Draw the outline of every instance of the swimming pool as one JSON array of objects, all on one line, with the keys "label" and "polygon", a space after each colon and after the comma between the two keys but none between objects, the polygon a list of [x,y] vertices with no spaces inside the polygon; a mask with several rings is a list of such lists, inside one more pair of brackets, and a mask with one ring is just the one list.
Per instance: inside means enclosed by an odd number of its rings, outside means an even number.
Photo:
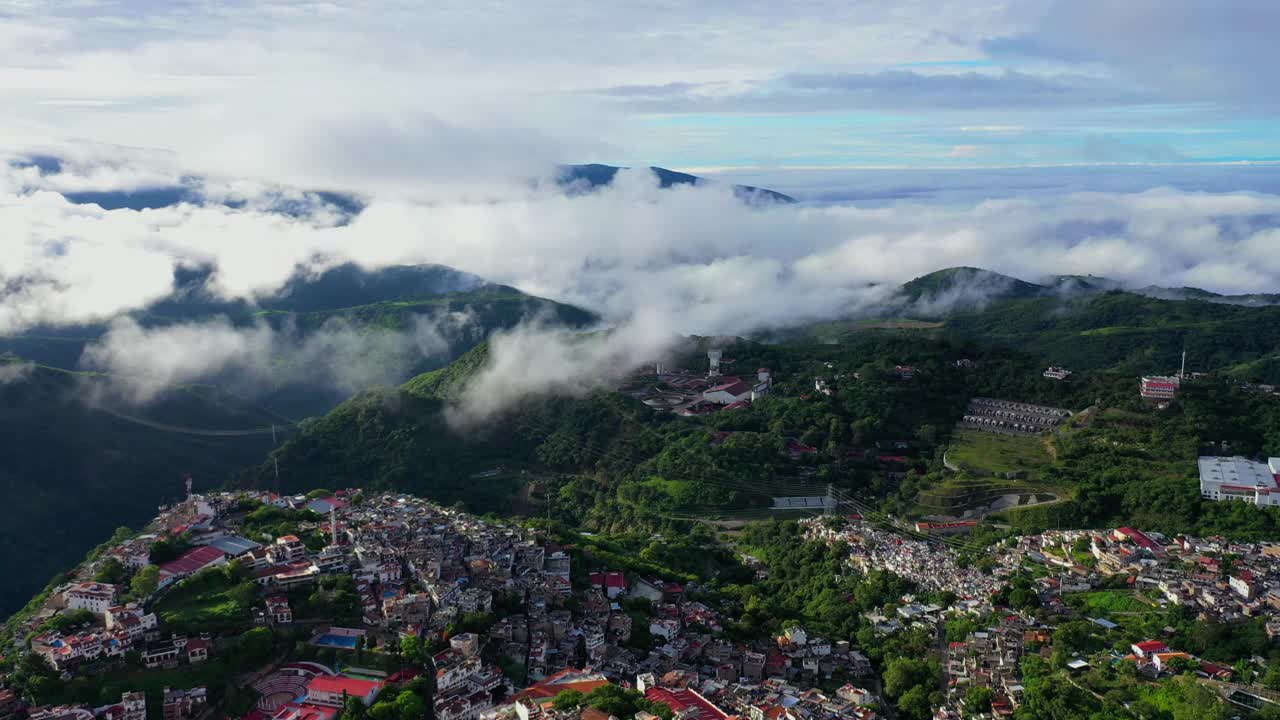
[{"label": "swimming pool", "polygon": [[358,638],[354,636],[348,636],[326,633],[318,636],[312,640],[311,644],[318,646],[354,650],[356,647]]}]

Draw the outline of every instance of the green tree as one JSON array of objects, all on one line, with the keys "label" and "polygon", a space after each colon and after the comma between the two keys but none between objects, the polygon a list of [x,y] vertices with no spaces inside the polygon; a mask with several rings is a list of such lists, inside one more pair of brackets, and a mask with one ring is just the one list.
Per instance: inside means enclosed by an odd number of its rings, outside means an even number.
[{"label": "green tree", "polygon": [[395,702],[397,713],[399,720],[420,720],[426,715],[426,705],[423,699],[417,694],[409,690],[404,690],[397,695]]},{"label": "green tree", "polygon": [[339,720],[365,720],[368,715],[368,709],[360,698],[352,697],[348,697],[345,703],[343,711]]},{"label": "green tree", "polygon": [[901,717],[907,720],[925,720],[931,715],[931,708],[928,689],[921,685],[916,685],[901,695],[896,703],[896,707]]},{"label": "green tree", "polygon": [[575,709],[581,706],[584,701],[585,695],[579,691],[573,690],[565,690],[556,695],[552,702],[553,708],[560,712],[567,712]]},{"label": "green tree", "polygon": [[147,565],[138,571],[134,576],[130,584],[131,594],[138,599],[142,599],[148,597],[158,589],[159,583],[159,568],[155,565]]},{"label": "green tree", "polygon": [[993,691],[988,687],[979,685],[975,685],[969,689],[965,697],[965,709],[967,713],[974,714],[982,714],[990,712],[994,695]]},{"label": "green tree", "polygon": [[415,666],[422,666],[425,662],[425,649],[421,641],[418,637],[409,635],[401,638],[400,645],[400,654],[405,661]]},{"label": "green tree", "polygon": [[907,657],[899,657],[890,661],[885,670],[883,679],[885,694],[891,698],[898,698],[917,685],[928,685],[936,675],[935,669],[928,660]]},{"label": "green tree", "polygon": [[127,575],[126,569],[120,561],[113,557],[109,557],[100,564],[97,571],[94,576],[94,580],[101,583],[118,584],[123,583]]},{"label": "green tree", "polygon": [[245,663],[254,666],[258,665],[270,659],[274,650],[275,639],[271,629],[264,627],[258,627],[249,630],[240,636],[237,642],[237,651]]}]

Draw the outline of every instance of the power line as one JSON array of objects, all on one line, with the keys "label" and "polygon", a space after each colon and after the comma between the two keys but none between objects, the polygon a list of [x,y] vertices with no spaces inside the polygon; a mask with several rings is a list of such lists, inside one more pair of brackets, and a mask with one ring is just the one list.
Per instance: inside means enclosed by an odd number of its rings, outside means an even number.
[{"label": "power line", "polygon": [[[209,437],[236,437],[262,435],[271,434],[275,443],[277,425],[257,428],[215,430],[172,425],[130,415],[104,405],[95,405],[94,407],[116,418],[161,431]],[[296,422],[281,426],[287,429],[293,429],[300,426]]]}]

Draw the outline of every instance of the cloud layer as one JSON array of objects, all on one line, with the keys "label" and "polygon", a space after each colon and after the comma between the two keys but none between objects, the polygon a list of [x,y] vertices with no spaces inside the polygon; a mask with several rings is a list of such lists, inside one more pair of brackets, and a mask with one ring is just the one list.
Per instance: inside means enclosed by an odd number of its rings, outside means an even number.
[{"label": "cloud layer", "polygon": [[[113,373],[121,396],[143,403],[171,385],[211,379],[254,391],[276,388],[298,376],[346,392],[396,381],[425,358],[442,357],[467,317],[428,317],[406,333],[380,332],[334,322],[311,334],[259,324],[239,327],[221,319],[147,329],[119,314],[146,308],[172,292],[175,269],[212,268],[208,288],[221,299],[250,301],[277,292],[295,273],[319,271],[347,261],[369,268],[435,262],[534,294],[596,310],[615,330],[584,339],[555,328],[527,326],[494,338],[491,364],[463,398],[456,419],[473,422],[489,418],[511,400],[539,391],[579,391],[606,383],[632,365],[659,357],[676,334],[733,335],[860,313],[883,306],[899,283],[947,266],[978,266],[1033,281],[1059,274],[1099,275],[1129,287],[1189,285],[1226,293],[1280,292],[1280,195],[1264,192],[1210,192],[1157,188],[1139,192],[1025,191],[1021,177],[1006,190],[983,184],[993,199],[971,201],[968,189],[944,201],[862,205],[747,205],[722,184],[662,188],[648,170],[621,171],[612,185],[587,194],[566,194],[551,183],[505,182],[478,199],[468,190],[420,199],[367,193],[355,215],[323,202],[299,202],[282,212],[279,197],[308,197],[278,186],[220,180],[201,181],[197,201],[144,210],[106,209],[65,199],[88,188],[104,191],[193,182],[149,157],[123,154],[104,164],[68,162],[59,173],[14,163],[0,168],[0,288],[0,333],[110,320],[109,332],[85,353],[85,366]],[[974,301],[967,288],[953,300]]]},{"label": "cloud layer", "polygon": [[[495,182],[558,162],[595,160],[680,166],[845,165],[943,166],[1188,159],[1203,161],[1275,158],[1277,108],[1269,72],[1280,57],[1271,36],[1279,12],[1269,0],[1242,0],[1225,6],[1192,0],[1036,0],[825,2],[796,7],[753,1],[590,3],[579,0],[405,3],[399,0],[167,3],[124,0],[110,3],[12,2],[0,11],[0,93],[7,101],[0,137],[17,144],[91,142],[164,149],[207,171],[292,184],[413,193],[423,186],[468,185],[479,193]],[[1018,126],[1022,131],[980,138],[981,152],[953,154],[969,127]]]},{"label": "cloud layer", "polygon": [[250,395],[296,383],[329,388],[346,395],[368,387],[398,383],[415,364],[448,357],[450,338],[467,329],[474,320],[462,312],[433,316],[418,316],[409,329],[404,332],[354,327],[335,318],[316,331],[303,334],[292,328],[275,329],[264,323],[238,328],[223,318],[146,329],[128,317],[116,319],[102,338],[86,347],[82,361],[86,367],[111,373],[110,391],[119,399],[138,404],[146,404],[168,388],[185,383],[216,380]]},{"label": "cloud layer", "polygon": [[729,334],[846,314],[883,299],[884,287],[948,266],[978,266],[1032,280],[1055,274],[1102,274],[1129,286],[1190,285],[1227,293],[1280,291],[1279,195],[1250,192],[1210,193],[1158,188],[1141,192],[1072,192],[947,204],[901,204],[886,206],[747,206],[721,185],[661,189],[648,171],[622,171],[612,186],[590,194],[567,196],[551,185],[521,186],[481,200],[463,194],[422,201],[369,195],[363,212],[339,222],[326,206],[289,216],[247,202],[239,209],[211,203],[137,211],[72,204],[44,184],[69,184],[72,180],[35,175],[29,168],[9,168],[0,178],[0,285],[9,290],[0,309],[0,333],[38,326],[91,322],[143,307],[171,292],[175,267],[213,266],[210,288],[222,298],[252,299],[275,291],[300,268],[314,270],[349,260],[366,267],[437,262],[539,295],[589,307],[617,324],[643,312],[662,317],[672,333]]}]

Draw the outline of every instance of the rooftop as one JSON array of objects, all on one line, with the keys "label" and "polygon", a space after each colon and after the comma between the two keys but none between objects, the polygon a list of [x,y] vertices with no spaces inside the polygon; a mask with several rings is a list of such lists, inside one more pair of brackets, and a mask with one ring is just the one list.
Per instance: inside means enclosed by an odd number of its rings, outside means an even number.
[{"label": "rooftop", "polygon": [[307,688],[309,692],[324,692],[336,694],[345,693],[350,696],[357,697],[364,697],[382,686],[381,682],[338,676],[316,676],[308,683]]},{"label": "rooftop", "polygon": [[1280,468],[1280,458],[1272,458],[1269,465],[1238,456],[1234,457],[1225,457],[1208,456],[1199,458],[1198,463],[1202,490],[1224,486],[1232,486],[1253,488],[1259,486],[1270,490],[1279,488],[1272,467]]},{"label": "rooftop", "polygon": [[223,550],[211,546],[205,546],[190,550],[177,559],[162,565],[161,570],[174,575],[183,575],[192,573],[226,556]]}]

